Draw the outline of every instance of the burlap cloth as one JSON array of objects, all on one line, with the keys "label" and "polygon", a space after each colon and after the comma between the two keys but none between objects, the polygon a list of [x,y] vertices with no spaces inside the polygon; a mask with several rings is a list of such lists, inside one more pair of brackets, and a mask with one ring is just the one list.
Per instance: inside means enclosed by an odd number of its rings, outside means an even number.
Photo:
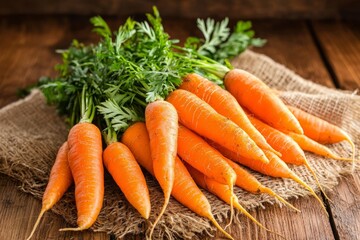
[{"label": "burlap cloth", "polygon": [[[66,138],[68,130],[63,120],[57,114],[54,108],[46,105],[42,94],[38,91],[33,91],[28,97],[5,107],[0,110],[0,172],[18,180],[20,190],[31,194],[36,198],[41,199],[57,150]],[[323,118],[341,127],[350,134],[358,149],[360,144],[360,97],[347,92],[330,89],[305,80],[283,66],[276,63],[266,56],[247,51],[233,61],[234,66],[244,69],[258,76],[273,88],[284,91],[281,96],[286,102]],[[120,238],[128,234],[142,234],[147,224],[133,208],[129,205],[120,191],[111,178],[107,175],[103,208],[96,223],[92,228],[95,231],[103,231],[111,233]],[[191,238],[195,239],[213,234],[215,229],[207,219],[198,216],[178,203],[175,199],[171,199],[165,214],[159,223],[154,234],[154,238]],[[336,185],[340,176],[351,173],[351,164],[323,158],[306,152],[307,158],[317,174],[320,181],[326,189],[330,189]],[[254,173],[261,182],[286,199],[308,195],[309,193],[292,180],[271,178]],[[71,225],[76,225],[76,211],[72,187],[52,210],[63,217]],[[254,195],[235,188],[236,195],[247,209],[258,207],[264,207],[264,203],[275,204],[275,199],[265,194]],[[163,202],[163,195],[157,184],[151,176],[146,175],[152,201],[152,223]],[[212,206],[215,217],[221,222],[226,223],[229,212],[229,206],[204,190]],[[297,167],[291,166],[297,174],[313,188],[318,189],[311,174],[303,167]],[[341,156],[351,156],[351,149],[346,142],[331,146],[332,150]]]}]

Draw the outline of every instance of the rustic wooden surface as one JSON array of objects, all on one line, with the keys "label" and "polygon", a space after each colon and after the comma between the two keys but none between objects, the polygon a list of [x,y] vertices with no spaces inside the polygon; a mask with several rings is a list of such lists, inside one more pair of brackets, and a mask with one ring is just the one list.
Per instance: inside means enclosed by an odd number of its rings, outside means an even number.
[{"label": "rustic wooden surface", "polygon": [[[268,39],[268,43],[264,48],[254,50],[266,54],[306,78],[329,87],[339,87],[351,90],[360,87],[360,24],[332,21],[267,21],[255,20],[253,24],[258,35]],[[35,83],[40,75],[54,75],[52,67],[60,59],[53,50],[67,47],[73,37],[86,42],[95,41],[96,37],[90,34],[90,27],[86,18],[72,17],[20,17],[1,17],[0,24],[0,107],[16,100],[16,89]],[[251,212],[260,222],[289,239],[357,239],[360,232],[360,180],[358,175],[345,177],[335,189],[329,195],[334,201],[328,204],[329,218],[322,212],[313,198],[293,199],[289,201],[303,211],[300,215],[285,209],[281,209],[276,206],[267,206],[266,210],[258,209]],[[30,232],[41,206],[39,201],[17,189],[18,183],[6,176],[0,174],[0,239],[24,239]],[[113,239],[113,236],[102,233],[94,233],[90,231],[78,233],[59,233],[58,229],[67,225],[62,218],[50,212],[45,215],[33,239]],[[243,218],[240,224],[232,227],[231,232],[235,239],[282,239],[259,228],[247,219]],[[166,28],[173,37],[182,39],[190,34],[196,34],[193,20],[165,20]],[[115,27],[120,21],[113,17],[110,24]]]}]

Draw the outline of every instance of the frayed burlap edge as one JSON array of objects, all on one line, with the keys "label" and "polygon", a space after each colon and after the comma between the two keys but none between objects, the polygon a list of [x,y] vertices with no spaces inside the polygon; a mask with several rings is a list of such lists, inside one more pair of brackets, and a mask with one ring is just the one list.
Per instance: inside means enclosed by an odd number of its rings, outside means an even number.
[{"label": "frayed burlap edge", "polygon": [[[46,105],[43,97],[39,91],[33,91],[28,97],[1,109],[0,114],[0,171],[17,180],[22,191],[29,193],[40,199],[47,183],[48,175],[58,148],[66,138],[68,131],[64,122],[57,114],[54,108]],[[296,106],[327,120],[341,127],[349,133],[358,149],[360,142],[360,97],[347,92],[330,89],[305,80],[283,66],[276,63],[266,56],[247,51],[233,61],[234,66],[244,69],[258,76],[272,87],[282,91],[281,97],[289,104]],[[143,234],[149,224],[128,204],[123,195],[110,177],[106,177],[104,206],[97,221],[91,229],[111,233],[120,238],[128,234]],[[211,236],[216,229],[207,220],[196,215],[172,198],[168,208],[156,229],[155,238],[181,239],[185,238],[200,239],[205,235]],[[307,153],[307,158],[317,174],[320,181],[326,189],[331,190],[338,182],[340,176],[351,173],[351,164],[327,159]],[[289,179],[276,179],[254,173],[258,180],[286,199],[302,197],[309,195],[307,191]],[[63,217],[71,225],[76,225],[76,212],[72,187],[52,210]],[[242,205],[248,209],[259,207],[265,207],[266,203],[273,204],[278,202],[273,198],[265,194],[256,195],[247,193],[238,188],[234,189]],[[158,185],[150,175],[146,175],[151,195],[152,207],[152,221],[161,208],[163,195]],[[224,223],[228,221],[229,207],[211,194],[205,192],[212,206],[213,212],[217,220]],[[304,167],[291,166],[296,173],[314,189],[318,189],[312,176]],[[347,143],[341,143],[330,146],[333,151],[342,156],[351,156],[351,149]]]}]

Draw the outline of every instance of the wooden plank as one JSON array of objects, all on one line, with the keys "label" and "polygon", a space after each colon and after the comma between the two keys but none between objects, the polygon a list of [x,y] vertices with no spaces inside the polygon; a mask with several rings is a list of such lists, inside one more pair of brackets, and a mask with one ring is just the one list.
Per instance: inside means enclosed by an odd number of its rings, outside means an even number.
[{"label": "wooden plank", "polygon": [[318,37],[323,51],[329,63],[335,74],[340,87],[344,89],[353,90],[360,87],[360,35],[360,23],[358,22],[321,21],[313,23],[315,35]]},{"label": "wooden plank", "polygon": [[[342,23],[330,21],[326,22],[313,22],[316,37],[319,39],[319,43],[334,73],[340,87],[349,90],[353,90],[360,87],[360,68],[359,64],[360,58],[360,31],[359,24],[351,23]],[[358,173],[352,176],[348,176],[335,188],[333,192],[329,193],[329,197],[333,200],[330,204],[331,210],[339,239],[357,239],[360,231],[360,179]]]},{"label": "wooden plank", "polygon": [[[1,228],[0,235],[0,239],[26,239],[30,233],[37,216],[41,208],[41,202],[30,195],[17,190],[17,184],[8,177],[0,173],[0,187],[2,194],[0,194],[1,209],[0,214],[0,224]],[[109,240],[110,236],[105,233],[95,233],[91,231],[77,232],[58,232],[60,228],[68,227],[64,220],[59,216],[51,212],[47,212],[44,216],[38,227],[32,239],[46,239],[63,240],[78,239],[101,240]]]}]

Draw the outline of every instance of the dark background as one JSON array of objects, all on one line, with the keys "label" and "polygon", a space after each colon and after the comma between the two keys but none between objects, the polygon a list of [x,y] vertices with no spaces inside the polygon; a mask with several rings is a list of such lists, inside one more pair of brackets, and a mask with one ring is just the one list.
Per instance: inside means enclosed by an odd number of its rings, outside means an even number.
[{"label": "dark background", "polygon": [[155,5],[159,8],[160,12],[163,17],[177,17],[186,18],[209,17],[223,17],[227,16],[231,18],[242,19],[275,19],[356,19],[360,19],[360,0],[293,0],[289,1],[283,0],[217,0],[213,1],[209,0],[181,0],[177,1],[163,0],[150,1],[146,0],[62,0],[55,1],[44,0],[0,0],[0,16],[17,15],[78,15],[87,16],[97,14],[105,16],[136,16],[151,11],[151,7]]}]

